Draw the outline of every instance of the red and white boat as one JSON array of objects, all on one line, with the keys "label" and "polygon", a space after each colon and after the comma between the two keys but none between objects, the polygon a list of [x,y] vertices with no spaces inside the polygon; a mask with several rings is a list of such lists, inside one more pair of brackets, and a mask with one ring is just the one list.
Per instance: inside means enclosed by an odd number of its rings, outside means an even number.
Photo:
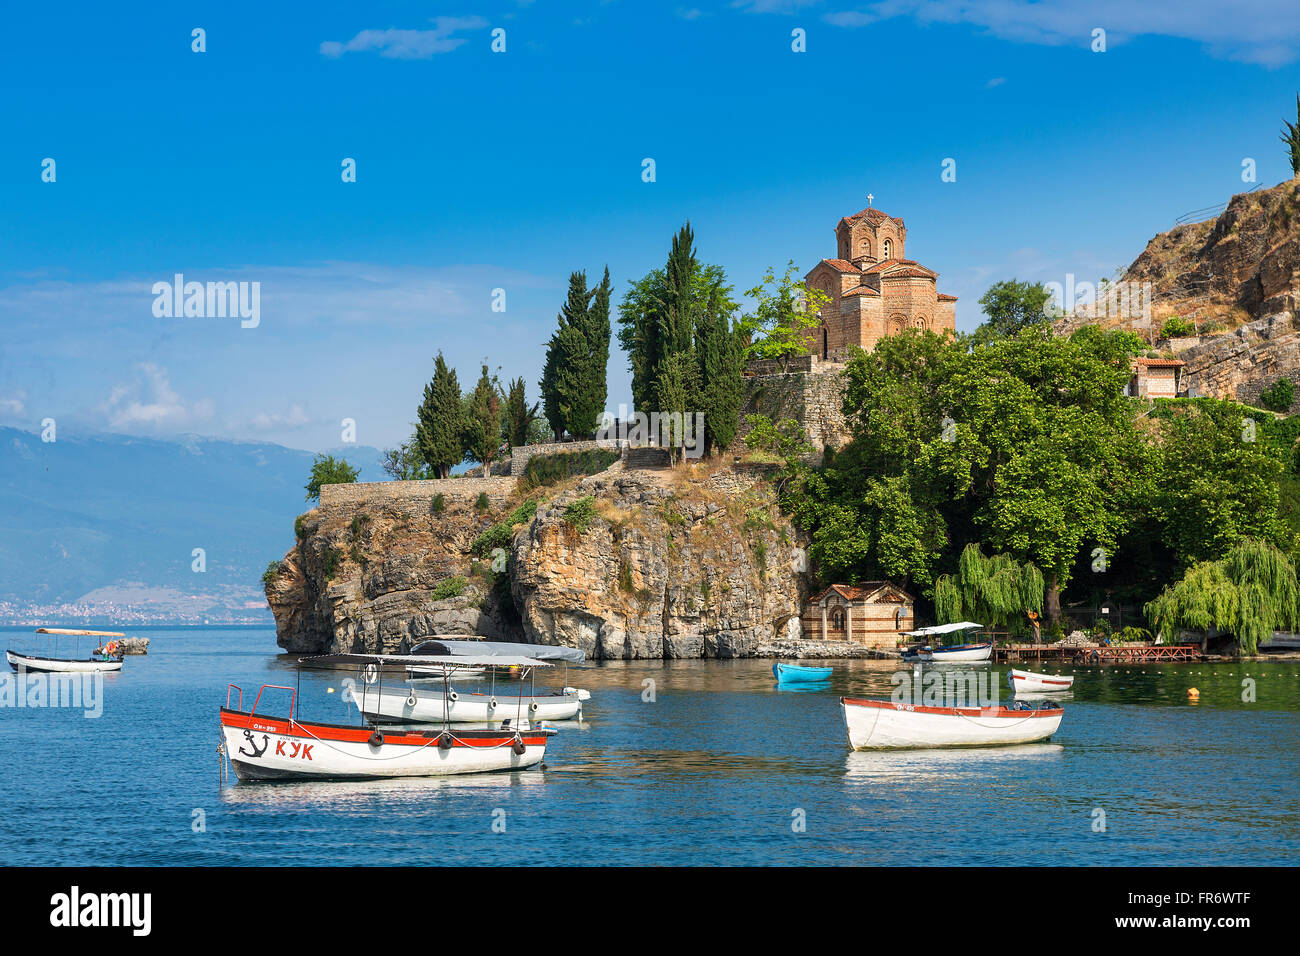
[{"label": "red and white boat", "polygon": [[1071,675],[1049,675],[1013,669],[1008,672],[1008,683],[1016,694],[1033,693],[1052,693],[1067,692],[1071,690],[1075,678]]},{"label": "red and white boat", "polygon": [[[508,719],[492,727],[472,729],[445,724],[441,729],[401,729],[385,731],[372,726],[353,726],[297,719],[297,688],[282,685],[262,685],[250,711],[242,710],[242,689],[231,683],[220,716],[223,750],[240,780],[357,779],[430,776],[516,770],[534,766],[543,760],[548,739],[555,731],[525,724],[515,727]],[[287,717],[258,713],[262,694],[270,689],[291,692]],[[327,659],[332,663],[359,663],[378,667],[387,660],[382,656],[334,655]],[[434,662],[429,658],[403,658],[402,664]],[[237,696],[231,707],[232,690]]]},{"label": "red and white boat", "polygon": [[1059,705],[1048,703],[1035,707],[1024,701],[1010,707],[969,708],[921,706],[882,700],[841,697],[841,705],[851,747],[855,750],[865,749],[988,746],[1027,743],[1048,739],[1058,730],[1064,711]]}]

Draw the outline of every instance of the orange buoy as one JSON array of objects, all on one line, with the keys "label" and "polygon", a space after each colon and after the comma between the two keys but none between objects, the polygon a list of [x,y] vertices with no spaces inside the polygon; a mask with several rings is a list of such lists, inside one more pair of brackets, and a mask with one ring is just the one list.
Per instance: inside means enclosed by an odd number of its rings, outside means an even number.
[{"label": "orange buoy", "polygon": [[1200,693],[1198,689],[1194,687],[1187,689],[1187,697],[1191,700],[1199,700]]}]

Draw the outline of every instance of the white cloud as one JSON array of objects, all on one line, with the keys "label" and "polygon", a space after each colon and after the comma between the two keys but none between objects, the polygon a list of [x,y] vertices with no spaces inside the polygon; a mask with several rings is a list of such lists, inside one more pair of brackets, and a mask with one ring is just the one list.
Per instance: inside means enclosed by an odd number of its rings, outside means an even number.
[{"label": "white cloud", "polygon": [[320,44],[320,54],[335,59],[349,52],[364,52],[377,51],[382,57],[398,59],[429,59],[438,54],[452,51],[468,42],[468,37],[456,35],[464,31],[481,29],[489,25],[486,20],[477,16],[462,17],[438,17],[430,19],[433,29],[364,29],[346,42],[326,41]]},{"label": "white cloud", "polygon": [[[859,27],[895,17],[910,17],[922,23],[969,23],[1005,40],[1052,45],[1076,45],[1087,48],[1094,28],[1106,30],[1108,46],[1136,36],[1151,35],[1185,39],[1202,43],[1211,56],[1273,67],[1289,64],[1300,57],[1300,5],[1293,0],[1255,0],[1247,13],[1234,13],[1215,0],[1184,0],[1178,4],[1134,3],[1129,0],[1061,0],[1049,4],[1032,0],[886,0],[826,14],[823,21],[842,27]],[[757,13],[778,3],[751,3],[747,9]]]},{"label": "white cloud", "polygon": [[137,375],[133,380],[115,386],[98,410],[111,430],[137,431],[167,431],[196,426],[212,419],[213,404],[210,399],[203,399],[190,403],[185,402],[171,385],[166,370],[151,362],[136,364]]},{"label": "white cloud", "polygon": [[23,415],[26,410],[26,391],[21,389],[7,395],[0,396],[0,416],[7,417],[17,417]]},{"label": "white cloud", "polygon": [[312,420],[308,415],[301,404],[295,403],[286,412],[261,412],[253,416],[249,423],[254,430],[267,431],[284,428],[298,428],[310,424]]}]

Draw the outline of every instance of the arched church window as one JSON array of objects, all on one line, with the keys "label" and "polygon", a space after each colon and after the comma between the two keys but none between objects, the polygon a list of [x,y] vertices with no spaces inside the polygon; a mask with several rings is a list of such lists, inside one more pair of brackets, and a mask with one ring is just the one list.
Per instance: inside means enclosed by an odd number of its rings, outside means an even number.
[{"label": "arched church window", "polygon": [[892,239],[885,238],[883,246],[884,258],[887,259],[892,258]]},{"label": "arched church window", "polygon": [[887,329],[890,334],[894,334],[901,333],[907,326],[906,317],[901,313],[894,313],[889,317]]},{"label": "arched church window", "polygon": [[844,626],[844,613],[842,608],[836,606],[831,613],[831,625],[834,630],[843,630]]},{"label": "arched church window", "polygon": [[913,324],[915,328],[923,330],[927,328],[927,319],[923,316],[919,316],[914,319]]}]

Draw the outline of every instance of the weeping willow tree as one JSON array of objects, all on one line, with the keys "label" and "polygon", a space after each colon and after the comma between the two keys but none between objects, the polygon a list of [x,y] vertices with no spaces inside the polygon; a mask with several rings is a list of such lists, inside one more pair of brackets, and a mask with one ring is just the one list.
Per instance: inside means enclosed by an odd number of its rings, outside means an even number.
[{"label": "weeping willow tree", "polygon": [[1144,606],[1144,611],[1155,630],[1170,641],[1179,629],[1202,630],[1215,628],[1233,633],[1243,654],[1255,654],[1260,641],[1280,629],[1295,629],[1300,607],[1300,591],[1295,570],[1284,554],[1271,544],[1256,539],[1244,538],[1221,560],[1199,562],[1188,569],[1183,578]]},{"label": "weeping willow tree", "polygon": [[1044,577],[1036,566],[1028,562],[1021,564],[1009,555],[1001,554],[985,557],[978,543],[970,543],[961,552],[956,575],[943,575],[936,580],[934,594],[936,615],[942,624],[969,620],[995,627],[1005,627],[1029,611],[1041,612],[1044,593]]}]

